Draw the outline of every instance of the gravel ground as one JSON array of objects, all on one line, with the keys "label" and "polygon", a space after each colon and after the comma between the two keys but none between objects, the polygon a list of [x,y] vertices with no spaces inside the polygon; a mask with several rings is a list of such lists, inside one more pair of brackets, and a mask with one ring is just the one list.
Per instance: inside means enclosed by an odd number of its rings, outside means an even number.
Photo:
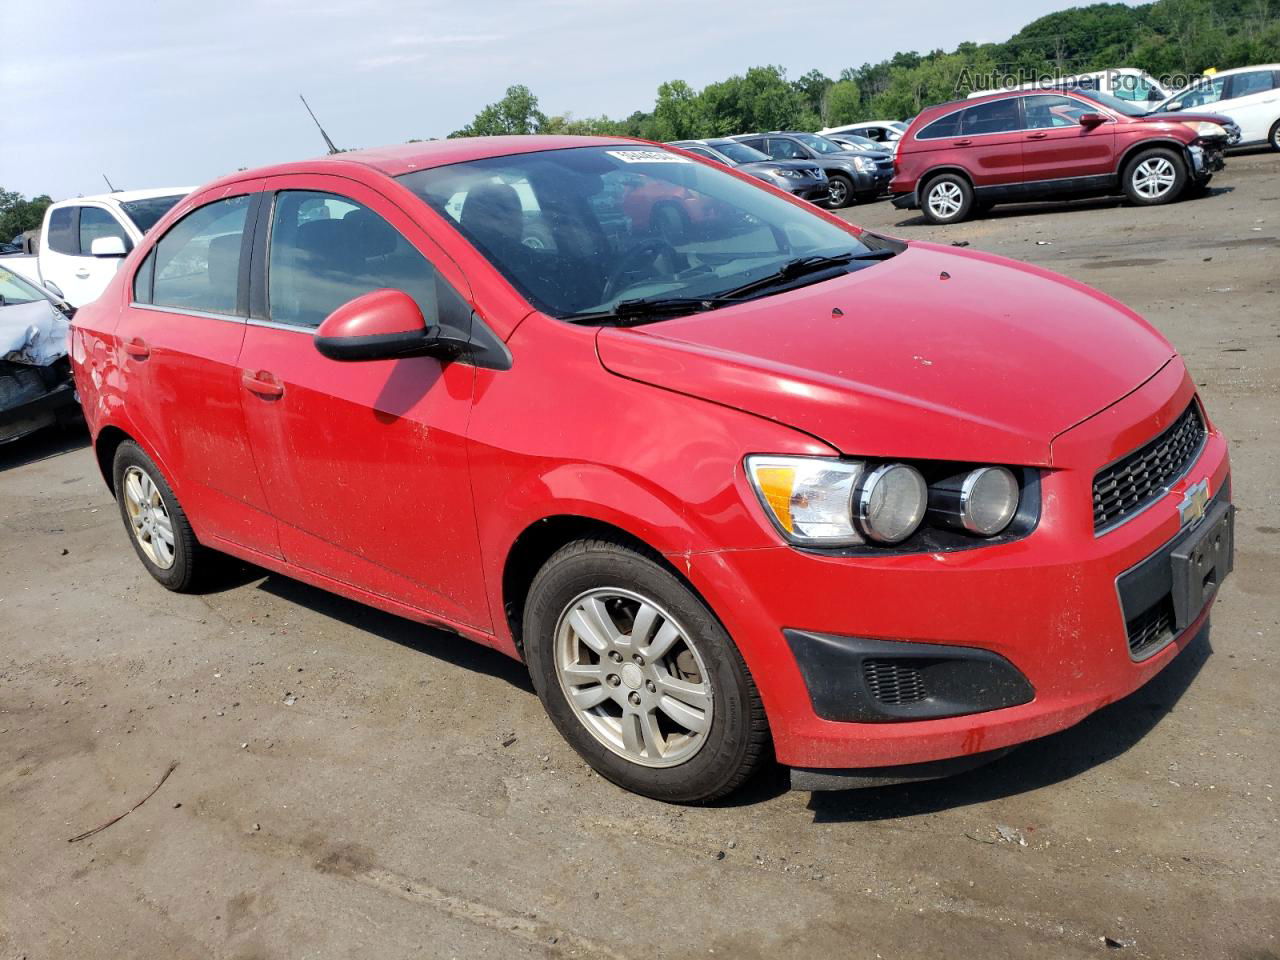
[{"label": "gravel ground", "polygon": [[[1274,479],[1280,472],[1280,155],[1233,156],[1207,197],[1149,210],[1107,201],[1005,208],[976,223],[937,229],[883,202],[846,211],[850,219],[904,237],[954,241],[1054,268],[1102,288],[1145,313],[1185,354],[1212,413],[1232,440],[1239,517],[1237,562],[1208,631],[1150,685],[1062,734],[1025,746],[990,767],[946,782],[836,794],[787,793],[780,777],[765,778],[727,807],[683,810],[625,794],[591,773],[553,733],[519,664],[460,640],[247,567],[204,596],[173,596],[151,581],[135,559],[82,436],[43,435],[0,450],[0,958],[534,957],[1043,957],[1274,958],[1280,955],[1280,833],[1277,829],[1280,519]],[[136,804],[176,760],[175,771],[139,810],[89,839],[66,841]]]}]

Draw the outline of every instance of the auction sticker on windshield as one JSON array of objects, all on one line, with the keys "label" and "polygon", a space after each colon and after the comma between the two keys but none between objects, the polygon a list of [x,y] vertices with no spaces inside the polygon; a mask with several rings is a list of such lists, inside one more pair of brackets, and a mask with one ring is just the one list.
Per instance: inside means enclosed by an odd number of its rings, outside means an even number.
[{"label": "auction sticker on windshield", "polygon": [[608,150],[607,154],[626,163],[691,163],[692,161],[685,157],[659,150]]}]

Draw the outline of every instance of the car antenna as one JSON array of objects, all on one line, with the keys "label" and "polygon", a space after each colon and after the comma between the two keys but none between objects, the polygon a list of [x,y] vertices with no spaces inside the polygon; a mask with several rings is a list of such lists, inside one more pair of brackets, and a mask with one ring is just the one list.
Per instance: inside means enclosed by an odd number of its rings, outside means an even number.
[{"label": "car antenna", "polygon": [[330,138],[321,125],[302,94],[298,94],[307,111],[316,125],[328,148],[329,155],[337,154],[341,152]]},{"label": "car antenna", "polygon": [[111,182],[105,173],[102,173],[103,177],[108,186],[111,193],[119,192],[111,183]]}]

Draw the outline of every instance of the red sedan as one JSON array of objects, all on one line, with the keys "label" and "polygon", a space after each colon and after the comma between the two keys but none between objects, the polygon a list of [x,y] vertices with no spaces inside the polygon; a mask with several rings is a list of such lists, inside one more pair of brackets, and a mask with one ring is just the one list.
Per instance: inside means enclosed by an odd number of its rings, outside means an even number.
[{"label": "red sedan", "polygon": [[[806,789],[939,776],[1070,725],[1148,681],[1196,636],[1233,561],[1228,446],[1205,412],[1180,356],[1148,323],[1112,299],[1064,277],[988,255],[873,235],[746,176],[659,146],[606,138],[513,137],[412,144],[234,174],[185,197],[132,252],[103,297],[76,314],[72,338],[74,373],[101,467],[142,564],[168,589],[191,589],[221,552],[485,644],[525,662],[553,723],[592,767],[624,787],[667,801],[704,802],[735,790],[773,754]],[[675,184],[723,212],[694,235],[634,222],[624,199],[648,179],[655,195]]]}]

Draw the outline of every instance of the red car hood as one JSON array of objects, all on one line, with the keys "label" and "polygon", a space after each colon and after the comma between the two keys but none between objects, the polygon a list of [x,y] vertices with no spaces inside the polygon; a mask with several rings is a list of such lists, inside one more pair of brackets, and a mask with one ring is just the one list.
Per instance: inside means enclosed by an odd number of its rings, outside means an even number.
[{"label": "red car hood", "polygon": [[1048,466],[1053,438],[1125,396],[1161,369],[1176,352],[1166,340],[1136,314],[1100,292],[1049,271],[985,254],[913,242],[903,254],[844,276],[749,303],[632,328],[602,328],[596,341],[602,364],[617,375],[723,404],[796,427],[851,455],[992,461]]},{"label": "red car hood", "polygon": [[1131,119],[1137,122],[1210,122],[1225,126],[1232,121],[1225,116],[1211,113],[1188,111],[1172,111],[1168,112],[1153,113]]}]

